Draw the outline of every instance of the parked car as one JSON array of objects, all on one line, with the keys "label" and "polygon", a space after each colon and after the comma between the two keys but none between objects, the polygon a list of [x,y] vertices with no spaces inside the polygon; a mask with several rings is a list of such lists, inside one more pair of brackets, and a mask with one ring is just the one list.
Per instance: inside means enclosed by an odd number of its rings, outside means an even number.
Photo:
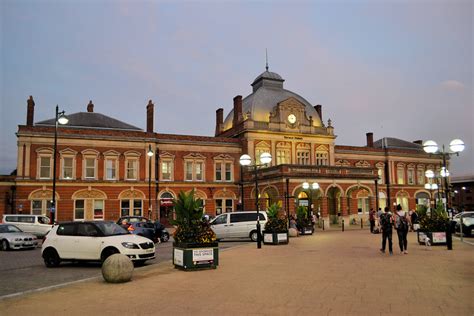
[{"label": "parked car", "polygon": [[[142,231],[145,229],[148,230],[153,228],[154,232],[153,231],[154,236],[152,240],[157,243],[158,239],[162,242],[166,242],[170,239],[170,235],[165,226],[158,221],[154,222],[145,217],[139,216],[123,216],[118,219],[117,224],[118,224],[127,229],[132,233],[142,235],[146,237],[150,233]],[[129,229],[130,223],[147,223],[143,225],[137,225],[140,227],[133,227],[133,229]]]},{"label": "parked car", "polygon": [[131,234],[120,226],[112,222],[104,221],[87,221],[83,222],[65,222],[54,226],[45,238],[42,245],[42,254],[46,267],[58,267],[61,261],[76,261],[80,260],[91,261],[105,261],[111,254],[120,253],[126,255],[135,263],[142,265],[146,260],[155,259],[155,248],[154,243],[147,238],[140,236]]},{"label": "parked car", "polygon": [[474,212],[463,212],[454,216],[451,221],[451,228],[455,227],[454,228],[454,232],[459,232],[461,231],[460,227],[461,217],[462,215],[463,224],[462,228],[463,234],[469,237],[473,235],[474,225]]},{"label": "parked car", "polygon": [[[216,234],[217,239],[240,238],[249,238],[253,241],[257,241],[257,231],[256,227],[257,221],[257,214],[255,211],[249,212],[242,211],[244,212],[236,212],[226,213],[219,215],[210,222],[211,227]],[[262,232],[268,218],[266,212],[262,211],[259,218]]]},{"label": "parked car", "polygon": [[154,223],[142,222],[130,222],[126,223],[123,223],[121,226],[129,231],[130,233],[145,237],[151,240],[155,243],[159,242],[158,241],[158,239],[155,233],[155,228],[153,224]]},{"label": "parked car", "polygon": [[33,249],[37,247],[38,243],[37,237],[29,233],[24,232],[20,229],[14,225],[8,224],[0,224],[0,250],[5,251],[12,249]]},{"label": "parked car", "polygon": [[53,225],[50,223],[50,219],[44,215],[22,214],[3,214],[3,223],[7,223],[12,224],[16,226],[26,233],[30,233],[40,238],[46,235],[51,229]]}]

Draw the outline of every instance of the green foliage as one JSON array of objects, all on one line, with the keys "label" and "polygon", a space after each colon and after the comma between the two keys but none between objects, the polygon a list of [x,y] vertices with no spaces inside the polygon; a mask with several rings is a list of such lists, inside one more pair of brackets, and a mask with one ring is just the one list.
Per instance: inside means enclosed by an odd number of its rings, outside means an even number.
[{"label": "green foliage", "polygon": [[425,216],[427,213],[428,208],[424,205],[417,205],[416,211],[419,217],[420,216]]},{"label": "green foliage", "polygon": [[282,215],[279,215],[280,208],[279,204],[275,203],[274,202],[267,210],[268,220],[265,225],[264,230],[267,232],[276,233],[287,232],[288,229],[287,224],[287,217]]},{"label": "green foliage", "polygon": [[174,200],[175,218],[176,219],[170,222],[177,227],[174,233],[174,238],[176,242],[195,243],[208,243],[216,241],[216,236],[208,222],[203,220],[203,211],[201,207],[202,204],[200,199],[195,199],[193,190],[188,194],[182,191],[178,194],[178,198]]},{"label": "green foliage", "polygon": [[308,215],[307,207],[305,206],[298,206],[296,210],[297,219],[296,219],[298,227],[305,227],[312,226],[312,223],[310,218],[308,218],[307,213]]},{"label": "green foliage", "polygon": [[449,226],[449,219],[447,214],[442,203],[439,203],[436,208],[431,210],[433,214],[428,214],[427,210],[423,213],[419,214],[420,231],[438,232],[442,232],[446,231]]}]

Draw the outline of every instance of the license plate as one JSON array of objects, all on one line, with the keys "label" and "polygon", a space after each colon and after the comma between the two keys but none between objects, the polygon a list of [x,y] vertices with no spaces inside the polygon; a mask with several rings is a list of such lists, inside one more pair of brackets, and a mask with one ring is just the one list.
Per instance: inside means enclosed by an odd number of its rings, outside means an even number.
[{"label": "license plate", "polygon": [[154,249],[146,249],[146,253],[150,253],[154,252]]},{"label": "license plate", "polygon": [[31,242],[25,242],[24,245],[29,246],[33,245],[33,243]]}]

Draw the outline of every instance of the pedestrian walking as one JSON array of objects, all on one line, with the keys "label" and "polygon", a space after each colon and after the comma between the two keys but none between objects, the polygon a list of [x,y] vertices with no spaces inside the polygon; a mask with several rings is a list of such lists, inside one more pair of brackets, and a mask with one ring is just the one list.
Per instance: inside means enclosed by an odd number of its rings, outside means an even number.
[{"label": "pedestrian walking", "polygon": [[409,225],[407,216],[406,212],[403,211],[401,205],[399,204],[396,208],[397,210],[395,217],[396,215],[395,225],[399,242],[400,252],[401,253],[407,254],[407,236],[409,228]]},{"label": "pedestrian walking", "polygon": [[370,231],[372,233],[373,233],[375,225],[375,213],[372,207],[369,212]]},{"label": "pedestrian walking", "polygon": [[392,230],[393,220],[392,215],[389,209],[389,207],[385,207],[385,213],[381,214],[380,219],[381,223],[382,235],[382,248],[379,250],[383,253],[385,253],[386,245],[387,239],[388,241],[389,252],[391,256],[393,254],[392,243]]},{"label": "pedestrian walking", "polygon": [[413,231],[417,231],[419,228],[418,218],[418,214],[417,214],[416,210],[413,210],[412,214],[411,215],[411,222]]}]

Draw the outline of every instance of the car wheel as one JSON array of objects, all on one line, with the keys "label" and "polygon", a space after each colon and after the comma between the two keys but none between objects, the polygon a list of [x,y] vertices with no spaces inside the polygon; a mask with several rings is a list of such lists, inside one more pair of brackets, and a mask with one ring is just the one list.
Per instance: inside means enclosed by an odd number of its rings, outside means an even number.
[{"label": "car wheel", "polygon": [[7,240],[2,240],[0,246],[0,250],[5,251],[9,250],[9,244]]},{"label": "car wheel", "polygon": [[257,231],[255,230],[253,231],[251,231],[249,236],[250,238],[253,242],[257,242],[258,236]]},{"label": "car wheel", "polygon": [[467,227],[463,225],[463,232],[466,236],[467,237],[471,237],[472,233],[473,226],[471,226]]},{"label": "car wheel", "polygon": [[102,264],[109,256],[110,256],[117,253],[121,253],[115,248],[107,248],[102,252],[101,257]]},{"label": "car wheel", "polygon": [[169,240],[169,233],[163,233],[161,237],[161,241],[164,242],[170,241]]},{"label": "car wheel", "polygon": [[49,268],[58,267],[60,263],[60,258],[56,250],[49,248],[51,249],[46,249],[44,253],[43,252],[43,257],[45,265],[45,266]]}]

